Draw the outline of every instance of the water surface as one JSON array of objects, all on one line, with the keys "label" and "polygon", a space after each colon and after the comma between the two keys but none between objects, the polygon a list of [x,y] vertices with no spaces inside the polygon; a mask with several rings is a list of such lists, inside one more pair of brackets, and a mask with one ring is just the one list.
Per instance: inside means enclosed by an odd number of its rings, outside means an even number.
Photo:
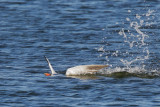
[{"label": "water surface", "polygon": [[[2,107],[13,106],[17,107],[21,106],[46,107],[76,107],[82,107],[86,106],[93,107],[119,106],[127,107],[131,106],[138,107],[143,107],[160,106],[160,93],[159,89],[160,85],[159,79],[160,63],[160,45],[159,16],[160,0],[139,0],[135,1],[125,0],[117,1],[119,0],[90,0],[92,1],[76,0],[72,1],[66,0],[60,0],[56,1],[48,0],[1,0],[0,3],[0,70],[0,104]],[[97,75],[91,76],[65,77],[65,70],[70,67],[78,65],[84,65],[87,64],[107,64],[111,66],[106,70]],[[45,77],[43,73],[50,71],[43,55],[48,57],[54,68],[59,74],[52,77]]]}]

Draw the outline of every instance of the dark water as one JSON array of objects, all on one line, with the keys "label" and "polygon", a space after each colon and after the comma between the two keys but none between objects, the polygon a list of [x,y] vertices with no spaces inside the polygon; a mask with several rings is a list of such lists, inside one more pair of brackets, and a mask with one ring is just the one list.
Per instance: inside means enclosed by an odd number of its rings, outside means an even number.
[{"label": "dark water", "polygon": [[[137,0],[133,1],[127,0],[58,0],[1,0],[0,3],[0,107],[17,107],[22,106],[29,107],[33,106],[34,107],[71,107],[82,107],[86,106],[93,107],[119,106],[127,107],[131,106],[136,107],[143,107],[160,106],[160,80],[159,76],[160,66],[160,23],[159,16],[160,0]],[[110,68],[110,72],[119,71],[116,67],[130,69],[121,74],[113,75],[86,76],[70,77],[65,77],[65,70],[70,67],[85,64],[107,64],[112,65]],[[43,56],[48,56],[55,70],[61,74],[51,77],[46,77],[42,74],[49,71],[48,66]],[[129,75],[125,73],[134,73],[134,75]],[[132,34],[140,36],[133,37]],[[140,75],[139,75],[142,71],[144,72]],[[145,37],[146,34],[149,37]],[[134,46],[132,47],[132,41]]]}]

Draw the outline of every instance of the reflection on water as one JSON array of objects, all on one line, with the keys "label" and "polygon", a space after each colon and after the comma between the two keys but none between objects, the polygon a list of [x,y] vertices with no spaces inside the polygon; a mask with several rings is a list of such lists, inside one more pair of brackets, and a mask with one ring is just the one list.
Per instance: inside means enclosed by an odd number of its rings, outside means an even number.
[{"label": "reflection on water", "polygon": [[95,75],[79,75],[77,76],[66,76],[68,77],[80,79],[84,80],[83,79],[85,80],[90,79],[99,79],[101,78]]}]

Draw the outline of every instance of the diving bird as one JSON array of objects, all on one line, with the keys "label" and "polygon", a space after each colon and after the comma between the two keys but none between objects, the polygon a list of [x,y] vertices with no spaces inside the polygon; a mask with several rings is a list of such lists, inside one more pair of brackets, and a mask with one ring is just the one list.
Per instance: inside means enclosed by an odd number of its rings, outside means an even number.
[{"label": "diving bird", "polygon": [[[94,74],[102,69],[106,67],[108,67],[108,65],[80,65],[78,66],[72,67],[67,69],[66,74],[68,76],[85,75],[90,74]],[[48,63],[48,65],[51,71],[51,73],[43,73],[47,76],[54,76],[52,75],[57,74],[53,68],[50,62],[49,61],[49,60],[46,56],[45,58]]]}]

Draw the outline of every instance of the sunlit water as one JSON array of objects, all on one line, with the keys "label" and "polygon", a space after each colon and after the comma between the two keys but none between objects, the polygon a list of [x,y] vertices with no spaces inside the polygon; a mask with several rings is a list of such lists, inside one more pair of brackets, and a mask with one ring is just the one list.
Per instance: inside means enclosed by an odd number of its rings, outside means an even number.
[{"label": "sunlit water", "polygon": [[[139,0],[135,1],[125,0],[117,1],[119,0],[98,0],[100,1],[93,0],[89,1],[79,0],[70,1],[66,0],[59,0],[55,1],[49,0],[1,0],[0,3],[0,82],[0,107],[10,107],[27,106],[40,107],[56,107],[60,106],[69,107],[82,107],[87,106],[92,107],[121,106],[125,107],[132,106],[143,107],[160,106],[160,93],[159,89],[160,85],[160,36],[159,25],[160,23],[159,16],[160,0],[150,1]],[[69,77],[65,76],[65,70],[70,67],[78,65],[84,65],[86,64],[108,64],[109,68],[104,69],[95,75],[75,76]],[[43,73],[50,72],[47,63],[43,57],[44,55],[48,57],[54,68],[59,74],[51,77],[45,77]]]}]

